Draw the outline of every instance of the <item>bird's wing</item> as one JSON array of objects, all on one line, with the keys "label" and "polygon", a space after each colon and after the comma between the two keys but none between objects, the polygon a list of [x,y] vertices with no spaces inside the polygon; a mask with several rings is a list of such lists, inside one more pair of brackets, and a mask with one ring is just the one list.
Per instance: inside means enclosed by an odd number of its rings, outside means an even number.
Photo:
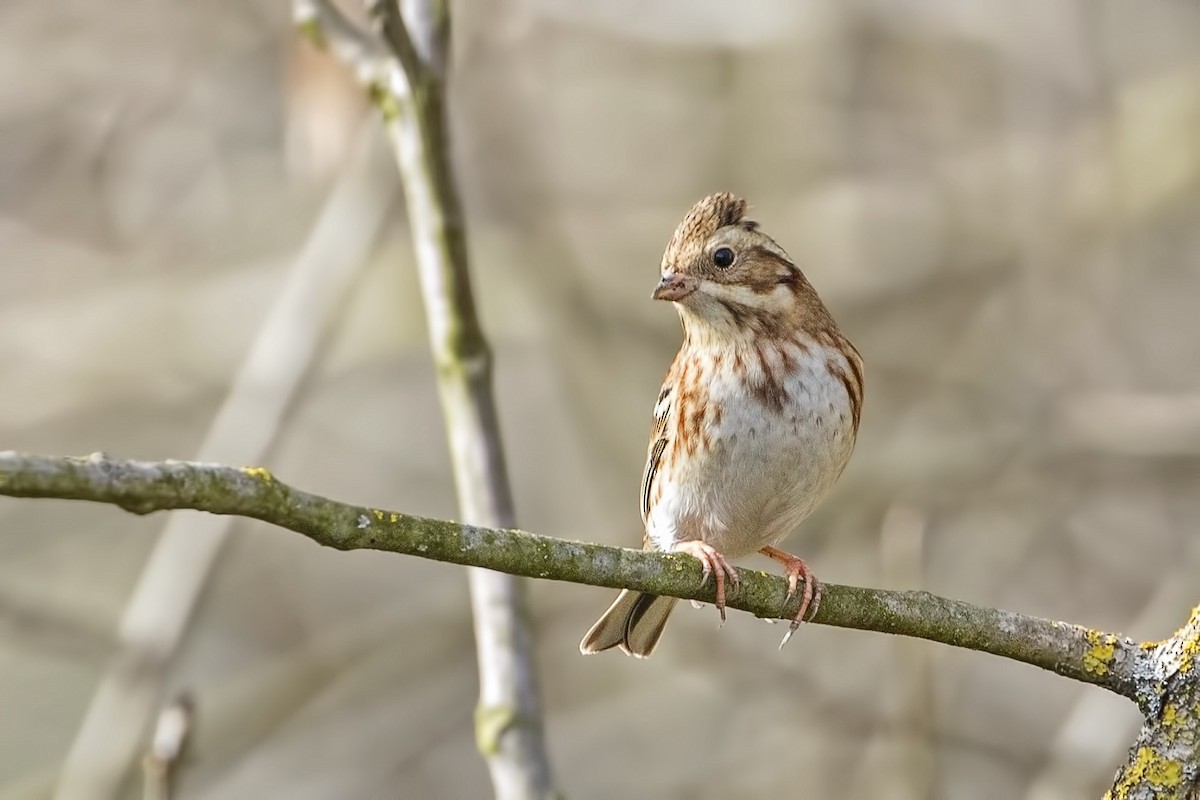
[{"label": "bird's wing", "polygon": [[[654,420],[651,432],[649,449],[641,487],[641,513],[644,525],[647,521],[650,513],[655,479],[665,452],[669,444],[668,424],[673,402],[673,390],[674,382],[669,374],[654,408]],[[647,533],[643,541],[643,549],[656,549]]]}]

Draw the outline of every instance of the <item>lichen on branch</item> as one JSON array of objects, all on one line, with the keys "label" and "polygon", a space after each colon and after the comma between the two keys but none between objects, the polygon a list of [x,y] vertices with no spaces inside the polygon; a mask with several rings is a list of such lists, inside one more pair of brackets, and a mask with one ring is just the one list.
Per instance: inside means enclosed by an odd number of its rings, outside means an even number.
[{"label": "lichen on branch", "polygon": [[1152,671],[1139,683],[1143,694],[1144,723],[1137,739],[1130,748],[1128,759],[1118,772],[1113,788],[1105,797],[1115,800],[1161,798],[1194,798],[1200,793],[1200,606],[1193,610],[1188,622],[1171,637],[1161,642],[1144,644],[1142,648],[1147,656],[1145,663]]}]

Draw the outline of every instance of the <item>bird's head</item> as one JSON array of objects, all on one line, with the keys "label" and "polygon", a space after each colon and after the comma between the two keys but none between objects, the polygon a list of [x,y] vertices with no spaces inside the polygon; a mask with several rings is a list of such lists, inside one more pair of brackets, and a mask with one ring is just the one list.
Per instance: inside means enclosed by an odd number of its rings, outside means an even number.
[{"label": "bird's head", "polygon": [[815,291],[787,253],[752,221],[745,219],[746,201],[726,192],[706,196],[689,211],[674,233],[663,256],[660,281],[651,297],[674,302],[690,335],[702,328],[707,336],[796,331],[807,324],[826,325],[831,320]]}]

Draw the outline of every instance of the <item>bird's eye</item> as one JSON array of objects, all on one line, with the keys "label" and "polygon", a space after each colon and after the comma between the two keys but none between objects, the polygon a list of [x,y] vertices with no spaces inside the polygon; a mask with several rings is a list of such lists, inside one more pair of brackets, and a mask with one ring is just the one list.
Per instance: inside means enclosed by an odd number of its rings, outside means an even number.
[{"label": "bird's eye", "polygon": [[732,265],[735,259],[735,255],[732,249],[728,247],[720,247],[714,251],[712,255],[713,263],[719,268],[726,268]]}]

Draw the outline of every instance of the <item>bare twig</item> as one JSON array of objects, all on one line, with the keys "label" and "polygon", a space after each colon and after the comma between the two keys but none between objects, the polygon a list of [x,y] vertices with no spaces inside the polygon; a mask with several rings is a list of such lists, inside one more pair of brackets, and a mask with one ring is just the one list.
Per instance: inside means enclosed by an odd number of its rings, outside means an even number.
[{"label": "bare twig", "polygon": [[[848,796],[899,799],[906,798],[928,798],[936,795],[937,757],[931,739],[934,726],[932,718],[936,707],[931,649],[912,639],[898,638],[891,643],[892,653],[889,658],[893,668],[880,678],[886,687],[882,706],[874,710],[879,716],[878,731],[864,744],[861,766],[855,770],[856,784]],[[898,504],[892,506],[884,516],[880,534],[881,572],[885,581],[892,584],[919,587],[924,584],[922,563],[925,543],[926,517],[916,508]]]},{"label": "bare twig", "polygon": [[[385,117],[404,184],[428,326],[461,512],[468,522],[501,527],[515,525],[515,513],[492,392],[492,357],[474,308],[468,268],[463,218],[449,158],[440,80],[430,70],[424,78],[410,74],[410,83],[421,89],[396,100],[401,113]],[[511,575],[475,569],[468,573],[481,692],[476,713],[476,742],[486,760],[497,797],[501,800],[549,796],[553,793],[552,773],[545,745],[530,612],[523,583]],[[413,37],[428,41],[429,35]]]},{"label": "bare twig", "polygon": [[[113,504],[137,514],[184,508],[256,518],[300,533],[319,543],[342,550],[375,549],[537,578],[640,591],[708,602],[715,600],[712,584],[702,585],[700,563],[688,555],[657,553],[563,540],[515,530],[480,527],[337,502],[292,488],[261,468],[236,468],[186,462],[139,462],[115,460],[101,454],[80,458],[35,456],[0,452],[0,495],[88,500]],[[1154,649],[1122,637],[1076,625],[971,605],[920,591],[892,591],[827,584],[816,623],[922,638],[1013,659],[1109,690],[1138,702],[1143,709],[1154,708],[1158,683],[1152,662]],[[764,618],[791,619],[799,599],[785,602],[786,581],[778,576],[743,568],[741,588],[728,605]]]},{"label": "bare twig", "polygon": [[450,17],[449,0],[398,0],[402,6],[403,16],[412,35],[412,42],[421,60],[423,67],[439,81],[444,81],[451,26]]},{"label": "bare twig", "polygon": [[[200,459],[258,460],[266,452],[303,376],[309,367],[328,320],[364,262],[364,256],[382,222],[395,186],[378,178],[386,162],[375,132],[364,127],[355,157],[332,192],[312,232],[291,269],[198,453]],[[143,735],[157,704],[164,671],[176,649],[228,533],[228,521],[180,516],[170,518],[146,565],[121,619],[117,653],[96,691],[63,767],[57,793],[59,800],[115,798],[125,775],[135,764]]]},{"label": "bare twig", "polygon": [[143,761],[144,783],[144,800],[170,800],[174,796],[180,767],[186,756],[193,731],[195,716],[194,704],[188,694],[182,694],[160,712],[151,741],[151,746]]},{"label": "bare twig", "polygon": [[425,69],[418,56],[407,28],[401,15],[398,0],[367,0],[371,15],[377,26],[381,39],[388,47],[391,54],[398,60],[403,71],[412,83],[418,83]]},{"label": "bare twig", "polygon": [[339,10],[335,4],[326,0],[292,0],[293,21],[299,30],[316,45],[328,50],[333,56],[351,68],[359,81],[365,85],[384,85],[403,84],[403,72],[395,62],[388,47],[374,35],[362,29]]},{"label": "bare twig", "polygon": [[[371,92],[382,113],[401,173],[410,221],[461,513],[468,522],[497,527],[513,527],[515,516],[491,387],[492,357],[475,311],[470,282],[463,217],[452,168],[443,102],[446,57],[450,28],[448,3],[437,0],[369,0],[370,8],[392,68],[383,74],[369,67],[376,62],[346,48],[329,48],[335,56],[349,61]],[[551,770],[545,748],[530,615],[522,583],[511,575],[474,570],[469,573],[481,694],[476,717],[477,743],[486,759],[497,796],[503,800],[552,795]],[[330,2],[296,0],[296,20],[312,21],[320,35],[322,19],[338,20]]]}]

